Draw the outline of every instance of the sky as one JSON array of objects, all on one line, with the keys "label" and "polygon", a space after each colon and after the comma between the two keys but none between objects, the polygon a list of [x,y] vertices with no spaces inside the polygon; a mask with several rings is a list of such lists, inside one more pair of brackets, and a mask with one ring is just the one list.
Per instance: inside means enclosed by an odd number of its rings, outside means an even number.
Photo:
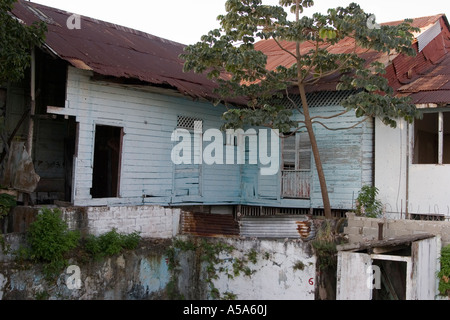
[{"label": "sky", "polygon": [[[86,16],[139,30],[160,37],[185,44],[193,44],[200,40],[201,36],[220,26],[216,16],[225,13],[225,0],[31,0],[34,2],[64,10],[69,12]],[[309,16],[316,12],[326,13],[326,9],[347,5],[352,2],[358,3],[364,11],[375,15],[377,23],[407,19],[445,13],[450,20],[450,0],[444,0],[339,0],[316,0],[314,6],[305,10],[303,14]],[[263,4],[277,5],[279,0],[263,0]]]}]

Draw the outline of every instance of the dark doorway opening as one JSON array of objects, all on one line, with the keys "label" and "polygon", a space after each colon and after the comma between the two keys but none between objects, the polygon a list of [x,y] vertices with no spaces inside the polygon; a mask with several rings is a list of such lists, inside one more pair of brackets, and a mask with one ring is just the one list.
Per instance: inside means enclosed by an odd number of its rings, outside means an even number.
[{"label": "dark doorway opening", "polygon": [[406,285],[407,263],[401,261],[379,260],[373,260],[373,265],[379,267],[381,272],[380,277],[380,283],[381,285],[379,289],[373,288],[372,300],[406,300]]},{"label": "dark doorway opening", "polygon": [[93,173],[93,181],[91,191],[92,198],[100,198],[119,197],[120,179],[120,174],[122,147],[123,129],[124,128],[104,125],[96,125],[95,132],[94,162]]}]

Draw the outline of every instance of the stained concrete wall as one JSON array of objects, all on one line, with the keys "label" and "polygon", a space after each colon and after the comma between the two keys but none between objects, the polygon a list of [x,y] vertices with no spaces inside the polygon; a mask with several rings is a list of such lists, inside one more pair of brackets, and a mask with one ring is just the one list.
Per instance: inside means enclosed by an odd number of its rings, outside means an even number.
[{"label": "stained concrete wall", "polygon": [[347,212],[348,224],[344,229],[344,233],[348,235],[349,243],[362,242],[366,240],[374,240],[378,239],[378,223],[383,223],[383,237],[386,239],[398,236],[424,233],[428,233],[441,236],[442,247],[450,243],[450,221],[429,221],[417,220],[395,219],[372,218],[368,218],[360,216],[356,216],[355,213]]},{"label": "stained concrete wall", "polygon": [[[155,240],[142,241],[138,249],[99,260],[88,259],[79,254],[69,259],[69,268],[64,269],[60,276],[49,281],[45,280],[42,270],[42,265],[10,258],[6,259],[0,255],[0,300],[35,300],[40,299],[63,300],[133,300],[156,299],[167,299],[166,288],[171,278],[165,254],[166,248],[171,244],[171,240]],[[19,235],[8,235],[6,240],[14,246],[10,249],[16,249],[21,243],[16,240],[23,240]],[[79,284],[75,282],[77,278],[81,280]]]},{"label": "stained concrete wall", "polygon": [[[313,253],[310,244],[301,240],[246,239],[230,238],[211,238],[207,241],[213,243],[218,242],[232,246],[234,250],[229,253],[223,252],[220,256],[221,263],[215,265],[217,278],[212,280],[213,285],[222,296],[227,292],[233,294],[239,300],[314,300],[316,284],[316,258]],[[211,287],[205,283],[206,276],[205,263],[199,265],[192,262],[196,253],[190,252],[180,253],[178,257],[181,266],[190,265],[190,269],[179,267],[178,273],[178,288],[183,297],[187,299],[211,299]],[[233,274],[232,265],[240,260],[246,260],[246,254],[252,251],[256,252],[257,259],[256,263],[249,261],[245,264],[253,273],[249,276],[242,272],[237,276],[229,277],[227,273]],[[222,269],[227,271],[218,271]]]},{"label": "stained concrete wall", "polygon": [[[45,281],[42,271],[42,265],[18,260],[14,254],[15,250],[26,244],[24,234],[4,234],[6,243],[11,244],[10,253],[5,255],[0,252],[0,299],[18,299],[91,300],[178,299],[201,300],[212,299],[211,288],[207,281],[208,275],[207,264],[197,252],[187,250],[179,251],[176,257],[178,267],[172,271],[169,267],[170,261],[168,251],[175,238],[169,239],[146,238],[142,240],[138,249],[96,261],[88,256],[79,253],[70,258],[69,263],[73,268],[77,268],[80,280],[79,288],[74,288],[77,270],[73,269],[65,269],[55,281]],[[222,296],[227,292],[234,294],[238,300],[252,299],[257,300],[276,299],[313,300],[316,280],[316,260],[309,244],[300,240],[265,240],[230,238],[208,238],[190,237],[199,241],[206,240],[212,244],[225,243],[235,248],[232,252],[218,255],[221,261],[214,266],[217,276],[212,282]],[[221,268],[228,268],[232,274],[232,264],[245,257],[252,249],[257,253],[257,263],[249,262],[245,265],[253,271],[252,276],[240,275],[230,279]],[[182,240],[188,240],[188,236],[176,236]]]}]

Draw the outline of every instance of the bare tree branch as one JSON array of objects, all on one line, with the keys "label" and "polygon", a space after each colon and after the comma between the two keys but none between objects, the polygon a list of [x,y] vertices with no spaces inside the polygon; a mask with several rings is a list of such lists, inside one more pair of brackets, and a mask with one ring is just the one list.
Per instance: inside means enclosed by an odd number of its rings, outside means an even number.
[{"label": "bare tree branch", "polygon": [[316,123],[321,125],[328,130],[332,131],[345,130],[351,129],[354,128],[359,125],[371,118],[372,117],[368,116],[364,118],[364,119],[349,127],[333,128],[331,128],[322,123],[323,122],[318,121],[314,121],[313,124],[317,124]]}]

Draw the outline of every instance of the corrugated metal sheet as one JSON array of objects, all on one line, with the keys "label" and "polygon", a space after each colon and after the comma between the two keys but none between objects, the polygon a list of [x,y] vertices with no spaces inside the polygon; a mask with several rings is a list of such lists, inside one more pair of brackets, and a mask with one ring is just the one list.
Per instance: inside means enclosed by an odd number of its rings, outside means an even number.
[{"label": "corrugated metal sheet", "polygon": [[240,218],[241,228],[241,236],[253,238],[253,237],[260,238],[284,238],[309,239],[315,235],[314,226],[311,220],[309,220],[305,215],[273,215],[271,216],[244,216]]},{"label": "corrugated metal sheet", "polygon": [[181,217],[181,233],[200,236],[207,236],[211,237],[218,236],[239,236],[239,225],[238,223],[231,214],[215,214],[191,212],[182,212]]},{"label": "corrugated metal sheet", "polygon": [[[356,52],[369,63],[375,61],[384,62],[387,66],[387,72],[386,77],[394,89],[403,88],[398,92],[404,95],[411,95],[414,103],[449,103],[448,94],[442,91],[449,90],[448,84],[450,79],[450,63],[442,63],[450,53],[450,33],[447,18],[442,13],[438,15],[416,18],[411,22],[413,26],[421,29],[421,34],[427,35],[426,41],[427,45],[414,57],[399,55],[389,55],[373,51],[365,52],[365,49],[357,48]],[[271,39],[258,42],[255,47],[265,53],[268,58],[267,69],[274,69],[279,65],[290,67],[295,61],[294,57],[282,50],[275,40]],[[339,73],[335,75],[321,79],[316,85],[307,87],[307,92],[320,91],[335,91],[340,78]],[[336,54],[353,52],[355,44],[353,39],[347,38],[326,49],[331,53]],[[295,54],[295,43],[284,41],[279,42],[283,48]],[[301,45],[301,53],[305,53],[314,48],[314,44],[306,42]],[[393,26],[403,21],[395,21],[384,24]],[[437,74],[433,73],[440,66],[440,76],[436,78]],[[409,88],[415,88],[414,92],[407,91],[405,85]],[[439,93],[431,91],[441,90]],[[418,46],[418,41],[413,45]]]},{"label": "corrugated metal sheet", "polygon": [[191,72],[187,73],[182,72],[183,61],[178,57],[183,51],[185,45],[154,36],[143,32],[106,22],[82,16],[80,18],[80,29],[68,29],[67,24],[68,17],[72,17],[72,13],[38,4],[20,0],[14,5],[13,14],[28,24],[40,19],[47,22],[48,30],[46,37],[46,45],[61,58],[67,61],[75,67],[84,70],[91,70],[101,75],[122,78],[131,78],[155,85],[166,85],[177,89],[181,93],[196,98],[214,98],[213,89],[216,85],[204,75]]}]

